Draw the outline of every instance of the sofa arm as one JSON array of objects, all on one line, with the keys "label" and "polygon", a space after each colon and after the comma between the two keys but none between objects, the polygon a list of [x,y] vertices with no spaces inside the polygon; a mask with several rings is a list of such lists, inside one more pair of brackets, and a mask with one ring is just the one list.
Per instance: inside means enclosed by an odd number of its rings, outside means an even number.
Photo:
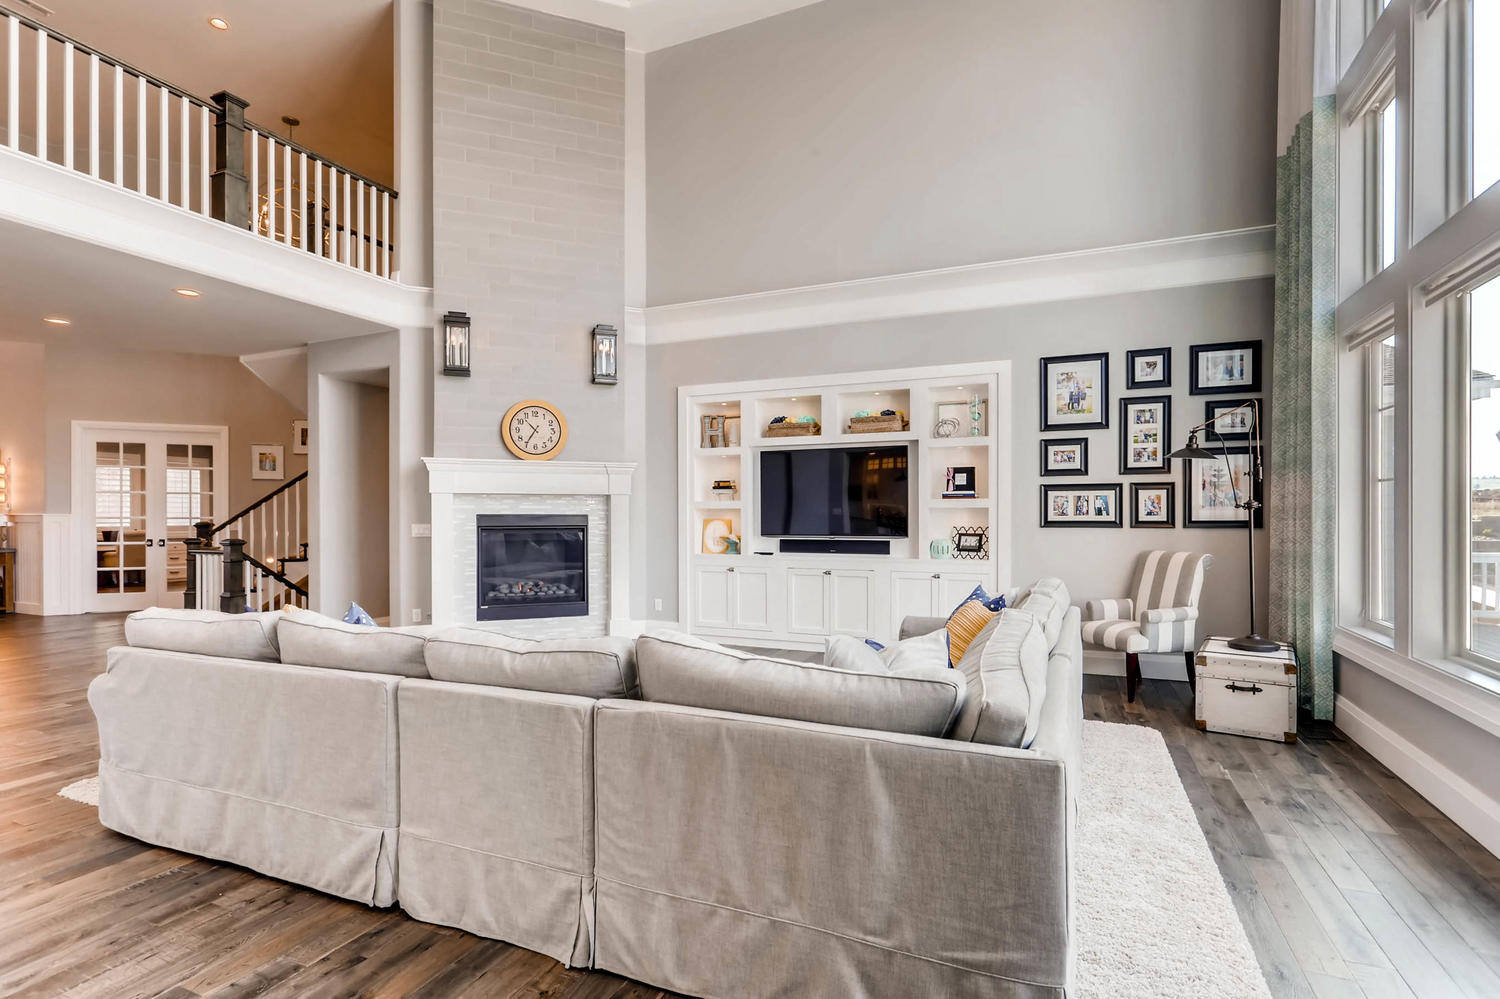
[{"label": "sofa arm", "polygon": [[1088,621],[1107,620],[1131,620],[1135,618],[1134,603],[1133,598],[1121,598],[1086,601],[1082,620]]},{"label": "sofa arm", "polygon": [[[1061,996],[1066,988],[1071,946],[1069,881],[1071,772],[1063,761],[1027,751],[644,702],[606,700],[596,714],[598,966],[690,994],[728,995],[754,980],[756,994],[995,995],[1004,980],[1027,983],[1026,996]],[[734,940],[755,942],[727,962],[722,955]],[[809,968],[822,969],[810,989]]]},{"label": "sofa arm", "polygon": [[947,622],[947,618],[912,615],[904,618],[899,629],[899,639],[903,640],[928,634],[945,627]]},{"label": "sofa arm", "polygon": [[1143,612],[1139,622],[1144,626],[1152,624],[1156,624],[1196,620],[1200,614],[1197,607],[1177,607],[1175,608],[1165,608],[1149,609]]}]

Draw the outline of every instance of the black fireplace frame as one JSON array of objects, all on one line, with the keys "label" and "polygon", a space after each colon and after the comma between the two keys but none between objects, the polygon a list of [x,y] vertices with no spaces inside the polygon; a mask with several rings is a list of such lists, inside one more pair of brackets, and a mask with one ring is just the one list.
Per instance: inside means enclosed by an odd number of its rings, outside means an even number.
[{"label": "black fireplace frame", "polygon": [[[577,616],[587,616],[590,611],[588,550],[589,528],[587,515],[482,514],[476,517],[476,621],[514,620]],[[534,528],[540,527],[581,529],[584,558],[579,600],[501,605],[485,605],[484,600],[484,584],[480,560],[485,529]]]}]

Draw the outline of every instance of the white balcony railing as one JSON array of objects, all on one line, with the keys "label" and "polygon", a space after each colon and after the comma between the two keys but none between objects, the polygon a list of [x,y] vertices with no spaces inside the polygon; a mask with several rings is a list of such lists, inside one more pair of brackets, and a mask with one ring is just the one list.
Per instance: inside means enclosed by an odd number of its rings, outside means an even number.
[{"label": "white balcony railing", "polygon": [[1500,552],[1471,552],[1471,620],[1477,624],[1491,624],[1500,623]]},{"label": "white balcony railing", "polygon": [[244,120],[245,103],[225,92],[205,100],[16,13],[0,8],[0,77],[5,83],[0,147],[176,207],[244,229],[289,248],[305,251],[378,277],[395,279],[399,265],[394,249],[396,192]]}]

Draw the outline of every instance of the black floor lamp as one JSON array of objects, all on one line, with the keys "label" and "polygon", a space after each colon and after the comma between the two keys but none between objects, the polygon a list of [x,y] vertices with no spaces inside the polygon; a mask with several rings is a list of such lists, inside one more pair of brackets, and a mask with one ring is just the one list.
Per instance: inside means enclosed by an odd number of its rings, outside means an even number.
[{"label": "black floor lamp", "polygon": [[[1214,461],[1222,457],[1229,475],[1233,505],[1246,512],[1247,534],[1247,547],[1249,560],[1250,628],[1248,635],[1228,640],[1229,647],[1236,650],[1267,653],[1279,650],[1282,645],[1259,635],[1256,629],[1254,532],[1255,511],[1262,506],[1255,498],[1256,471],[1261,467],[1259,400],[1251,400],[1239,406],[1217,413],[1210,420],[1190,429],[1186,446],[1172,452],[1169,457],[1173,459]],[[1253,464],[1247,479],[1246,497],[1241,501],[1234,483],[1233,470],[1229,463],[1227,449],[1220,438],[1221,453],[1217,455],[1199,446],[1198,433],[1212,427],[1216,421],[1242,410],[1250,410],[1253,445]]]}]

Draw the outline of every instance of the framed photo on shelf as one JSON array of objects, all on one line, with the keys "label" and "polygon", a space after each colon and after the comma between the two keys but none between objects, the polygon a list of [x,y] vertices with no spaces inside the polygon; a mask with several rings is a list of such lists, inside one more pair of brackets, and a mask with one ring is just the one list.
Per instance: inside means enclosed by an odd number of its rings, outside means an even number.
[{"label": "framed photo on shelf", "polygon": [[1255,528],[1264,527],[1264,494],[1261,468],[1257,464],[1253,446],[1248,445],[1227,446],[1224,456],[1217,455],[1212,459],[1190,459],[1184,462],[1184,526],[1191,528],[1244,527],[1248,513],[1237,505],[1245,500],[1252,475],[1257,502],[1261,504],[1255,511]]},{"label": "framed photo on shelf", "polygon": [[958,559],[975,559],[982,560],[989,558],[989,535],[988,528],[983,526],[959,526],[952,529],[952,557]]},{"label": "framed photo on shelf", "polygon": [[1119,470],[1122,475],[1140,474],[1166,471],[1169,465],[1171,396],[1128,397],[1120,399],[1119,449],[1120,453]]},{"label": "framed photo on shelf", "polygon": [[1104,429],[1108,427],[1109,405],[1108,353],[1093,353],[1040,358],[1041,428],[1043,432],[1058,430]]},{"label": "framed photo on shelf", "polygon": [[1131,487],[1132,505],[1130,527],[1135,528],[1171,528],[1176,526],[1175,492],[1176,484],[1170,481],[1146,483],[1132,482]]},{"label": "framed photo on shelf", "polygon": [[1246,393],[1255,394],[1261,392],[1261,340],[1253,340],[1196,345],[1190,347],[1190,391],[1193,395]]},{"label": "framed photo on shelf", "polygon": [[[1256,416],[1264,407],[1264,401],[1257,399],[1213,399],[1205,401],[1204,420],[1212,422],[1206,433],[1207,440],[1223,442],[1244,442],[1260,440],[1260,430]],[[1257,403],[1255,407],[1234,412],[1228,412],[1251,402]]]},{"label": "framed photo on shelf", "polygon": [[284,454],[286,448],[281,444],[251,444],[250,448],[251,454],[251,478],[262,480],[283,480],[285,476]]},{"label": "framed photo on shelf", "polygon": [[1098,484],[1042,484],[1041,489],[1041,527],[1122,527],[1122,513],[1120,506],[1122,487],[1120,483]]},{"label": "framed photo on shelf", "polygon": [[1171,384],[1171,347],[1162,347],[1127,351],[1126,360],[1127,388],[1131,390],[1159,388],[1168,388]]},{"label": "framed photo on shelf", "polygon": [[1086,475],[1088,470],[1088,439],[1084,437],[1042,439],[1040,443],[1040,475],[1044,477],[1057,476]]}]

